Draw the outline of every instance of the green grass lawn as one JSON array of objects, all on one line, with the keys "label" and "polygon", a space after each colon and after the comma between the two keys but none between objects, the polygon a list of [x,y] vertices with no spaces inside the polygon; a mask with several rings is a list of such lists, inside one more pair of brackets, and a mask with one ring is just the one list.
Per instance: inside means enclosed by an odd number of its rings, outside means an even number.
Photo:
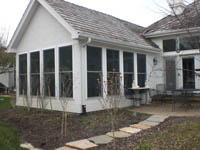
[{"label": "green grass lawn", "polygon": [[141,140],[140,144],[138,146],[138,150],[199,150],[200,148],[200,123],[198,122],[190,121],[186,121],[181,123],[175,124],[167,128],[166,129],[155,134],[153,133],[144,140]]},{"label": "green grass lawn", "polygon": [[0,109],[11,109],[12,107],[11,102],[11,98],[9,97],[1,97],[0,95]]},{"label": "green grass lawn", "polygon": [[18,150],[20,149],[19,146],[17,135],[16,131],[15,130],[11,128],[6,125],[0,123],[0,150]]},{"label": "green grass lawn", "polygon": [[[12,128],[11,128],[8,126],[0,122],[0,150],[19,150],[20,148],[19,149],[18,137],[16,131]],[[7,97],[0,97],[1,101],[0,99],[0,110],[3,109],[12,109],[11,103],[10,102],[11,98]]]}]

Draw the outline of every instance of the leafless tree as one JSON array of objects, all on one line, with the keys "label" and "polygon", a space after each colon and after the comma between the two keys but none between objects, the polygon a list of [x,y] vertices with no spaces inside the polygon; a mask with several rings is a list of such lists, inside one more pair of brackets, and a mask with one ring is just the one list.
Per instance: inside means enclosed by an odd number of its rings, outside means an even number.
[{"label": "leafless tree", "polygon": [[[99,96],[99,101],[103,109],[107,111],[110,116],[111,130],[112,134],[114,135],[116,124],[117,116],[120,103],[123,94],[122,89],[123,88],[122,83],[122,77],[120,73],[114,73],[112,74],[108,74],[107,77],[107,81],[103,81],[103,77],[101,73],[99,76],[99,79],[97,80],[99,87],[98,85],[98,89],[100,92]],[[118,149],[116,147],[115,139],[114,142],[114,149]]]},{"label": "leafless tree", "polygon": [[69,97],[71,97],[72,93],[72,77],[70,76],[64,76],[61,81],[62,82],[61,87],[62,85],[61,91],[62,89],[61,94],[61,98],[59,99],[60,101],[63,112],[62,116],[61,129],[61,136],[63,137],[67,136],[67,120],[68,116],[67,109],[69,101]]}]

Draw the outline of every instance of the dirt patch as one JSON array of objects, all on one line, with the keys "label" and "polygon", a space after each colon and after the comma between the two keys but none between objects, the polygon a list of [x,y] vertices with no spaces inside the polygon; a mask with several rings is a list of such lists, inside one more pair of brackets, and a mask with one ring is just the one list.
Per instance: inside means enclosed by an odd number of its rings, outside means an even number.
[{"label": "dirt patch", "polygon": [[[111,131],[111,127],[109,115],[107,111],[103,111],[90,113],[86,116],[81,116],[77,114],[70,114],[68,120],[67,124],[68,128],[67,137],[61,138],[61,127],[62,113],[58,112],[54,112],[46,111],[42,112],[35,109],[33,109],[29,112],[22,108],[17,108],[15,109],[0,109],[0,122],[3,122],[16,129],[19,137],[20,143],[29,142],[35,146],[35,147],[40,148],[47,150],[52,150],[61,146],[65,145],[66,142],[70,142],[75,140],[79,140],[85,138],[91,138],[89,137],[105,134],[110,131]],[[120,110],[117,116],[116,129],[122,128],[146,119],[150,115],[147,115],[131,112],[126,109],[120,109]]]}]

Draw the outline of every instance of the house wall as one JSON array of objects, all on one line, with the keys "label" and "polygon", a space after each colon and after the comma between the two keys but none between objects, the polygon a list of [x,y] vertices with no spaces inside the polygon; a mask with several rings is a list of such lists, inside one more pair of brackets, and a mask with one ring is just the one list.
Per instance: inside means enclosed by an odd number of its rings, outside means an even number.
[{"label": "house wall", "polygon": [[[176,59],[176,69],[177,67],[176,76],[176,88],[182,88],[183,86],[183,78],[182,63],[182,59],[185,58],[190,57],[194,57],[195,63],[195,69],[200,69],[200,59],[199,50],[187,50],[183,51],[179,52],[181,53],[173,52],[164,52],[162,53],[163,61],[163,67],[165,71],[165,64],[164,60],[165,58],[170,57],[175,57]],[[160,49],[163,49],[163,40],[168,39],[176,38],[182,36],[188,36],[187,34],[183,34],[183,35],[172,36],[168,36],[160,38],[152,38],[152,41],[159,46]],[[195,76],[195,88],[200,88],[200,78],[199,76]],[[165,83],[165,79],[164,77],[164,81]],[[198,34],[193,34],[196,35]],[[165,73],[164,76],[165,78]]]},{"label": "house wall", "polygon": [[35,14],[31,20],[17,48],[17,52],[25,52],[33,50],[38,50],[42,48],[47,48],[52,46],[64,44],[69,41],[72,41],[71,36],[71,35],[61,24],[57,22],[55,18],[48,13],[47,10],[40,5],[39,5],[35,13]]},{"label": "house wall", "polygon": [[[55,97],[47,97],[43,100],[46,104],[46,109],[51,109],[50,103],[52,102],[53,109],[56,110],[63,111],[59,95],[59,59],[58,61],[59,52],[58,51],[59,47],[65,46],[72,45],[73,65],[73,97],[68,104],[67,111],[71,112],[82,113],[82,105],[86,105],[87,112],[101,110],[102,108],[98,98],[87,98],[87,67],[86,59],[87,61],[85,41],[72,40],[71,35],[68,31],[55,20],[42,6],[38,6],[38,7],[21,40],[17,48],[17,57],[16,61],[17,71],[17,105],[23,106],[27,105],[27,100],[31,101],[31,107],[39,107],[38,98],[30,95],[30,56],[31,52],[40,51],[40,79],[41,83],[40,88],[42,94],[43,84],[43,51],[50,48],[54,48],[55,54],[55,82],[56,88]],[[151,53],[151,52],[134,49],[125,48],[123,47],[96,42],[93,42],[88,45],[101,47],[103,49],[102,56],[104,79],[106,82],[106,69],[106,49],[108,48],[115,49],[120,51],[120,72],[122,75],[122,82],[123,80],[123,51],[134,52],[135,68],[135,79],[137,84],[137,53],[146,54],[147,58],[147,79],[149,87],[155,88],[156,84],[163,83],[163,76],[159,69],[162,68],[162,60],[160,54]],[[28,90],[27,88],[28,93],[27,96],[19,95],[19,55],[25,53],[27,54],[27,58]],[[121,99],[120,107],[125,107],[130,106],[134,104],[132,100],[128,100],[123,97]],[[153,65],[153,61],[154,57],[158,59],[158,65]]]},{"label": "house wall", "polygon": [[7,87],[9,87],[9,73],[2,73],[4,74],[0,74],[0,83],[1,83]]},{"label": "house wall", "polygon": [[[23,54],[27,54],[28,86],[28,92],[27,97],[32,103],[31,107],[38,107],[37,104],[38,98],[30,96],[30,54],[33,52],[40,51],[40,85],[42,88],[43,84],[43,51],[48,49],[53,48],[55,52],[55,84],[57,89],[55,94],[57,95],[53,98],[48,98],[44,101],[50,102],[49,101],[51,99],[53,105],[53,109],[63,111],[59,96],[59,88],[57,88],[59,83],[59,74],[58,65],[59,67],[58,58],[58,49],[59,47],[72,45],[73,63],[73,77],[74,75],[73,81],[74,87],[73,85],[74,98],[70,99],[68,111],[71,112],[75,112],[80,113],[81,111],[81,67],[80,59],[81,61],[81,55],[79,41],[77,40],[72,40],[71,34],[44,8],[40,5],[39,5],[28,26],[17,47],[16,67],[17,73],[16,72],[17,100],[17,105],[22,106],[26,105],[26,96],[19,95],[19,55]],[[46,109],[50,109],[50,103],[48,104]]]}]

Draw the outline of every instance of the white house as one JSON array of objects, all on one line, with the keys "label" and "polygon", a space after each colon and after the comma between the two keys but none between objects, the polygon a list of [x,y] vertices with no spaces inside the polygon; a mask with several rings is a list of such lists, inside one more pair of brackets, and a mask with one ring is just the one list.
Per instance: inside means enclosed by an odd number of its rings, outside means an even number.
[{"label": "white house", "polygon": [[162,55],[164,62],[163,67],[166,71],[164,80],[166,85],[166,89],[181,88],[200,89],[200,80],[199,76],[200,66],[200,22],[199,15],[200,5],[200,1],[196,1],[186,6],[183,0],[172,0],[170,7],[174,10],[171,14],[155,23],[145,29],[144,33],[143,33],[146,38],[150,39],[157,45],[162,49]]},{"label": "white house", "polygon": [[[9,52],[13,52],[17,55],[16,65],[17,63],[17,105],[23,105],[23,95],[27,95],[28,98],[32,97],[33,103],[32,107],[37,107],[37,97],[38,93],[45,96],[46,99],[51,98],[52,104],[54,110],[62,110],[60,100],[65,98],[70,99],[67,110],[71,112],[81,113],[83,104],[88,112],[102,109],[99,99],[99,90],[97,81],[99,74],[102,74],[103,82],[107,82],[107,75],[121,74],[122,78],[121,83],[124,87],[129,88],[134,80],[137,85],[144,87],[146,81],[150,88],[155,88],[157,84],[164,84],[169,82],[165,70],[165,58],[176,56],[177,60],[183,57],[184,54],[193,54],[200,53],[195,50],[184,51],[183,53],[169,52],[162,51],[164,41],[181,35],[180,29],[171,30],[171,29],[163,31],[161,27],[162,21],[151,26],[146,29],[139,26],[103,13],[72,4],[62,0],[31,0],[29,5],[25,12],[23,17],[9,45]],[[133,105],[133,101],[124,97],[120,103],[120,107],[124,107]],[[174,86],[181,87],[184,81],[179,78],[182,72],[178,71],[174,80],[177,84]],[[70,94],[64,94],[66,84],[62,81],[66,79],[72,79],[70,83]],[[46,107],[50,110],[50,104]],[[124,88],[121,88],[123,94]]]}]

